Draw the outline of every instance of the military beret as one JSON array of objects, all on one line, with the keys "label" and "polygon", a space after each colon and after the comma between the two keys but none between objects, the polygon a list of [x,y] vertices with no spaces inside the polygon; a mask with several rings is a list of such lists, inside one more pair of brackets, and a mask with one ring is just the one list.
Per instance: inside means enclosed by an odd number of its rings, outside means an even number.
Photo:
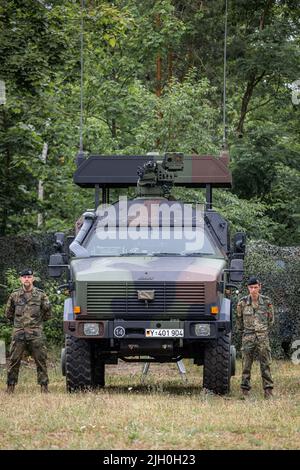
[{"label": "military beret", "polygon": [[22,277],[23,276],[28,276],[33,275],[33,270],[31,269],[25,269],[21,271],[20,271],[19,275]]},{"label": "military beret", "polygon": [[254,276],[253,276],[249,278],[247,282],[247,285],[251,285],[260,284],[260,282],[258,278]]}]

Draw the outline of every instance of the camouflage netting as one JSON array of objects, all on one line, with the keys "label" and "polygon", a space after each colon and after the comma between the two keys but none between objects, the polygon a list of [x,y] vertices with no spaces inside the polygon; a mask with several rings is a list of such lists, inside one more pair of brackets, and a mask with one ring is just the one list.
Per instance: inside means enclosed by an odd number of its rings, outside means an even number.
[{"label": "camouflage netting", "polygon": [[[275,323],[271,335],[271,340],[273,356],[279,358],[290,357],[291,351],[291,343],[296,339],[300,339],[300,312],[299,305],[300,283],[300,247],[279,247],[267,244],[267,242],[253,241],[248,243],[247,254],[245,261],[245,281],[251,275],[258,275],[263,285],[263,294],[270,296],[275,306]],[[0,237],[0,284],[5,284],[5,273],[8,268],[14,268],[18,271],[27,266],[32,267],[41,279],[41,288],[47,278],[47,267],[50,253],[52,253],[54,240],[53,233],[29,237]],[[0,285],[0,307],[5,302],[8,295],[7,289]],[[239,334],[234,331],[234,341],[239,351],[241,338]],[[244,282],[239,296],[247,294],[246,282]],[[238,296],[233,296],[233,310],[235,311]]]},{"label": "camouflage netting", "polygon": [[54,234],[43,234],[45,235],[40,235],[21,237],[14,236],[8,237],[0,237],[0,304],[1,306],[8,296],[7,290],[3,287],[5,284],[5,274],[8,268],[15,268],[17,272],[27,267],[32,267],[36,273],[37,277],[41,279],[41,285],[43,284],[43,280],[47,278],[47,269],[50,253],[53,253]]},{"label": "camouflage netting", "polygon": [[[245,271],[244,282],[239,297],[247,294],[246,281],[250,275],[254,275],[258,277],[262,284],[262,293],[270,297],[274,305],[275,313],[275,324],[272,329],[270,336],[273,356],[279,358],[290,357],[291,353],[291,346],[293,341],[300,338],[300,312],[299,305],[300,283],[300,247],[279,247],[260,241],[252,241],[248,243],[245,261]],[[240,349],[241,336],[234,330],[234,341],[238,349]],[[237,295],[233,300],[233,306],[234,312],[237,301]]]}]

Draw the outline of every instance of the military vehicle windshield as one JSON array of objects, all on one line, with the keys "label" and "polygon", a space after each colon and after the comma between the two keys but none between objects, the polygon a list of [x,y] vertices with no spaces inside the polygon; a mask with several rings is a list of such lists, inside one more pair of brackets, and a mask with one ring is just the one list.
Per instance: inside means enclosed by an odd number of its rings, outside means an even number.
[{"label": "military vehicle windshield", "polygon": [[223,258],[222,254],[207,229],[203,227],[167,227],[119,227],[109,230],[104,230],[96,227],[92,231],[83,245],[87,251],[89,256],[176,256],[208,256],[216,258]]}]

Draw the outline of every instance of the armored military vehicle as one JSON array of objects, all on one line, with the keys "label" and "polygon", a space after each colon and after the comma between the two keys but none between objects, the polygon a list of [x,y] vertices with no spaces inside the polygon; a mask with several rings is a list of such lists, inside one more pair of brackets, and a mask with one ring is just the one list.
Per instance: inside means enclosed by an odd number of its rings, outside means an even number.
[{"label": "armored military vehicle", "polygon": [[[62,352],[62,366],[68,392],[105,386],[105,364],[117,364],[120,359],[126,362],[177,362],[187,357],[203,368],[203,387],[217,394],[227,394],[230,389],[230,380],[235,368],[235,350],[231,343],[232,317],[230,296],[225,295],[242,280],[245,248],[245,235],[241,232],[230,238],[228,222],[212,208],[212,188],[230,188],[232,181],[228,166],[229,156],[226,150],[218,157],[207,155],[185,156],[179,153],[167,153],[162,156],[152,154],[144,156],[109,156],[93,155],[85,160],[81,154],[73,181],[82,188],[95,187],[95,209],[86,211],[77,225],[77,232],[70,244],[65,241],[62,233],[56,233],[56,253],[50,256],[50,276],[58,277],[67,270],[67,282],[63,286],[69,293],[64,306],[65,347]],[[171,192],[175,186],[190,188],[205,188],[206,202],[204,206],[189,204],[174,199]],[[129,200],[122,196],[116,203],[109,203],[109,188],[126,188],[136,186],[136,197]],[[100,188],[102,192],[102,200],[100,204]]]}]

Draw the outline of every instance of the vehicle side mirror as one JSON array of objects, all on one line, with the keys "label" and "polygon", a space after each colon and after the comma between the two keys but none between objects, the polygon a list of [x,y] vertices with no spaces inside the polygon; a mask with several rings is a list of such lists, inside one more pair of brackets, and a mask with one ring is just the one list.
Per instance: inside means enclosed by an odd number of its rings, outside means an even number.
[{"label": "vehicle side mirror", "polygon": [[50,255],[49,266],[48,264],[49,270],[49,276],[55,278],[57,278],[61,276],[63,272],[64,263],[63,256],[61,253],[58,253]]},{"label": "vehicle side mirror", "polygon": [[234,235],[233,244],[233,254],[236,255],[244,256],[246,248],[246,233],[242,232],[238,232]]},{"label": "vehicle side mirror", "polygon": [[55,241],[54,246],[58,252],[61,252],[63,250],[64,242],[64,233],[62,232],[56,232],[55,235]]},{"label": "vehicle side mirror", "polygon": [[229,281],[232,282],[242,282],[243,278],[244,268],[244,260],[242,259],[232,259],[230,264],[229,277]]}]

